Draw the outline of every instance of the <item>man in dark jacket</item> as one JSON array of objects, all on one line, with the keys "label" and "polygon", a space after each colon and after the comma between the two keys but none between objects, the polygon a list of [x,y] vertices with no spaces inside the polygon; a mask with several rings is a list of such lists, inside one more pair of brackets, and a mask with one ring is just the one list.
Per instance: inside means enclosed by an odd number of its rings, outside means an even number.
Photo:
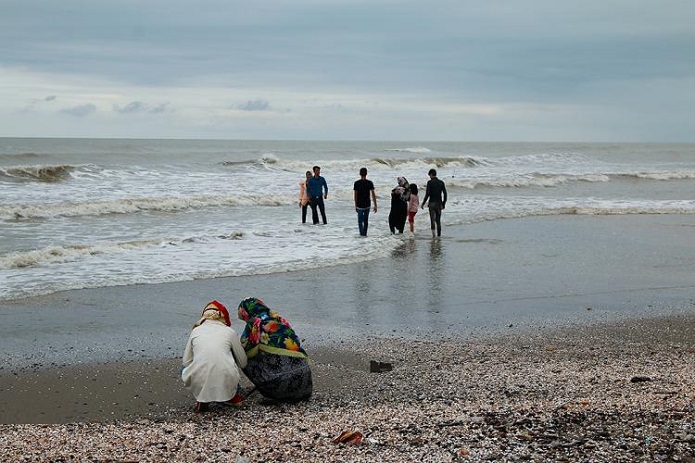
[{"label": "man in dark jacket", "polygon": [[429,202],[428,206],[431,224],[432,237],[435,237],[435,227],[436,229],[437,236],[441,236],[441,214],[445,206],[447,199],[447,191],[444,182],[437,178],[437,173],[435,169],[430,169],[428,173],[430,179],[427,183],[426,188],[426,192],[421,205],[421,209]]}]

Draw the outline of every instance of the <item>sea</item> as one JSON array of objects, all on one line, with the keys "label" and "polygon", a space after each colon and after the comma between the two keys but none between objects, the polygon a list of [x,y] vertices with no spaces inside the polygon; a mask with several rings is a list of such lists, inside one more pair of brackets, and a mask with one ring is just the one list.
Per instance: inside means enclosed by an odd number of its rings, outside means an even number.
[{"label": "sea", "polygon": [[[695,144],[425,142],[187,140],[0,138],[0,300],[14,300],[68,290],[288,272],[347,264],[386,257],[403,242],[404,235],[391,235],[388,226],[390,192],[401,175],[419,186],[422,199],[429,169],[434,167],[446,185],[449,197],[443,216],[444,229],[480,222],[549,215],[695,214]],[[326,209],[328,225],[303,223],[298,202],[299,183],[314,165],[319,165],[329,187]],[[377,192],[379,211],[371,214],[368,238],[359,237],[352,189],[361,167],[366,167]],[[429,237],[429,218],[425,209],[416,215],[415,233]]]}]

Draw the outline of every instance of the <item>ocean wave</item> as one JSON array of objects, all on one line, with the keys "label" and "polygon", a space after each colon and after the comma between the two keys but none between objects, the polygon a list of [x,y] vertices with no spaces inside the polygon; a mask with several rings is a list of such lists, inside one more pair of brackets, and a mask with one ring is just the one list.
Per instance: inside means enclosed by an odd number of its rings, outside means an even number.
[{"label": "ocean wave", "polygon": [[148,211],[161,212],[174,212],[211,207],[230,206],[279,206],[295,203],[296,196],[278,195],[250,195],[244,196],[236,195],[232,196],[214,195],[206,196],[202,195],[190,197],[134,198],[121,199],[109,201],[83,202],[66,202],[51,204],[29,204],[5,206],[0,205],[0,218],[6,220],[44,219],[44,218],[63,217],[93,216],[113,214],[130,214]]},{"label": "ocean wave", "polygon": [[665,171],[643,172],[633,172],[613,174],[610,176],[618,178],[636,179],[657,180],[682,180],[695,179],[695,170],[685,170],[681,171]]},{"label": "ocean wave", "polygon": [[172,248],[192,243],[208,243],[217,239],[222,240],[236,240],[243,239],[246,234],[241,231],[235,231],[215,236],[193,236],[185,238],[169,238],[136,240],[88,245],[84,244],[66,245],[55,245],[42,248],[8,253],[0,256],[0,269],[20,269],[52,264],[58,264],[78,261],[91,257],[119,253],[144,251],[148,249],[168,247]]},{"label": "ocean wave", "polygon": [[601,174],[585,174],[581,175],[561,174],[523,174],[480,178],[461,176],[440,177],[446,180],[448,188],[457,187],[469,189],[494,188],[518,188],[541,187],[553,187],[572,182],[606,182],[610,181],[610,176]]},{"label": "ocean wave", "polygon": [[153,246],[160,245],[161,241],[153,241],[139,240],[113,244],[91,245],[51,246],[45,248],[26,251],[21,251],[0,255],[0,269],[20,269],[33,267],[48,264],[54,264],[72,262],[91,256],[124,251]]},{"label": "ocean wave", "polygon": [[672,200],[668,201],[652,201],[648,202],[632,201],[598,201],[582,204],[566,205],[560,204],[555,207],[542,208],[531,215],[575,215],[598,216],[623,215],[674,215],[695,214],[695,202],[684,200]]},{"label": "ocean wave", "polygon": [[570,152],[556,152],[554,153],[546,153],[528,154],[509,156],[498,158],[491,161],[492,165],[506,166],[523,167],[544,166],[542,167],[559,166],[565,168],[571,166],[597,166],[600,162],[594,158],[581,154]]},{"label": "ocean wave", "polygon": [[[385,256],[402,243],[402,239],[389,235],[375,237],[367,242],[345,239],[343,229],[336,230],[332,237],[331,253],[325,255],[324,245],[304,246],[303,258],[294,253],[283,252],[283,248],[299,244],[297,230],[268,231],[257,229],[218,234],[211,234],[181,238],[167,238],[88,245],[64,245],[0,255],[0,271],[21,274],[21,283],[14,279],[15,284],[0,288],[0,300],[8,300],[68,290],[134,284],[150,284],[222,277],[279,273],[360,262]],[[195,250],[194,262],[178,256]],[[228,256],[220,261],[220,255]]]},{"label": "ocean wave", "polygon": [[324,171],[337,171],[347,169],[353,170],[357,166],[382,166],[397,167],[411,165],[416,165],[425,168],[433,167],[442,168],[475,167],[489,165],[489,161],[483,158],[477,158],[466,156],[454,156],[411,158],[397,158],[379,157],[358,159],[320,160],[314,160],[310,162],[300,160],[288,159],[272,154],[265,154],[259,158],[253,160],[233,161],[224,161],[219,164],[228,167],[261,167],[289,171],[303,172],[315,164],[321,165]]},{"label": "ocean wave", "polygon": [[46,165],[27,165],[25,166],[13,166],[0,168],[0,180],[13,181],[15,182],[20,181],[57,182],[70,178],[70,174],[75,170],[75,166],[67,165],[48,166]]},{"label": "ocean wave", "polygon": [[267,153],[262,156],[258,161],[259,164],[263,165],[280,163],[283,160],[278,156],[276,155],[271,153]]},{"label": "ocean wave", "polygon": [[234,160],[222,161],[220,164],[224,166],[262,166],[267,165],[280,164],[283,162],[293,163],[293,161],[286,161],[277,155],[272,153],[268,153],[261,155],[261,157],[256,159],[238,160]]},{"label": "ocean wave", "polygon": [[537,172],[501,175],[494,175],[483,177],[472,177],[464,175],[439,176],[446,181],[448,187],[457,187],[469,189],[490,188],[520,188],[543,187],[555,187],[574,182],[588,182],[592,183],[613,181],[626,179],[631,180],[642,180],[659,181],[695,179],[695,171],[675,171],[669,172],[663,171],[661,172],[617,173],[582,173],[578,174],[566,173],[541,173]]},{"label": "ocean wave", "polygon": [[451,169],[483,166],[488,164],[487,160],[474,158],[463,156],[458,157],[428,157],[417,159],[376,158],[366,161],[367,165],[371,164],[384,165],[390,167],[399,167],[428,169],[434,166],[440,169],[447,168]]},{"label": "ocean wave", "polygon": [[353,169],[357,166],[375,166],[427,168],[435,167],[442,170],[455,170],[461,168],[473,168],[484,167],[510,169],[525,171],[532,170],[551,170],[559,168],[585,171],[590,170],[601,170],[599,162],[589,157],[572,153],[552,153],[528,155],[511,156],[500,158],[489,158],[482,156],[470,156],[466,155],[452,156],[437,156],[427,155],[432,152],[426,148],[421,151],[414,149],[384,149],[388,152],[407,152],[411,154],[424,154],[422,157],[377,157],[357,159],[353,158],[325,160],[317,159],[310,162],[292,159],[287,159],[274,154],[265,154],[257,159],[238,161],[223,161],[221,165],[231,167],[269,167],[281,170],[303,172],[309,165],[320,164],[325,172]]},{"label": "ocean wave", "polygon": [[687,200],[638,200],[630,201],[579,199],[552,200],[544,197],[499,198],[481,197],[480,198],[454,199],[447,202],[446,217],[448,225],[463,225],[487,221],[517,219],[529,217],[576,215],[581,216],[644,215],[690,215],[695,214],[695,201]]},{"label": "ocean wave", "polygon": [[400,152],[417,153],[415,154],[424,153],[429,153],[432,151],[431,150],[425,147],[408,147],[404,148],[389,148],[383,150],[385,151]]}]

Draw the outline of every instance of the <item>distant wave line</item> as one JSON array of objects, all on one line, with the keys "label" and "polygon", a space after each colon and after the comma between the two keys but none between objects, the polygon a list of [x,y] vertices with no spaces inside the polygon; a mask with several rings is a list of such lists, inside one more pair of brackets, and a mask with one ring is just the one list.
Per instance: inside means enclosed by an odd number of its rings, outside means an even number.
[{"label": "distant wave line", "polygon": [[425,147],[409,147],[405,148],[388,148],[383,151],[387,151],[402,152],[417,153],[429,153],[432,151],[431,150]]},{"label": "distant wave line", "polygon": [[454,174],[447,176],[439,176],[450,186],[470,189],[487,188],[514,188],[537,187],[552,187],[573,182],[608,182],[612,180],[623,179],[658,181],[695,179],[695,171],[678,171],[664,172],[604,173],[557,173],[553,174],[541,173],[511,174],[507,177],[493,178],[479,178]]}]

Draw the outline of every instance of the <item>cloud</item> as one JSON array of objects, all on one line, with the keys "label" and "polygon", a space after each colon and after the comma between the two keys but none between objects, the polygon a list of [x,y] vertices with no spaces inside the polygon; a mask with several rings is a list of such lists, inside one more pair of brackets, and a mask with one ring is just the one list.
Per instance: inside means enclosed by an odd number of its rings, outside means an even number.
[{"label": "cloud", "polygon": [[95,105],[90,103],[90,104],[79,105],[74,107],[61,109],[60,112],[66,114],[77,117],[84,117],[96,112],[97,108]]},{"label": "cloud", "polygon": [[113,111],[119,113],[124,114],[140,112],[144,110],[144,103],[137,101],[133,101],[122,107],[117,105],[113,105]]},{"label": "cloud", "polygon": [[146,113],[153,114],[159,114],[168,111],[169,107],[169,103],[164,103],[153,106],[140,101],[133,101],[123,106],[114,104],[112,108],[114,112],[122,114]]},{"label": "cloud", "polygon": [[158,114],[163,113],[169,111],[169,103],[163,103],[150,108],[149,106],[148,113],[153,114]]},{"label": "cloud", "polygon": [[[695,30],[692,26],[695,2],[684,0],[615,0],[587,0],[577,3],[540,0],[492,2],[488,0],[372,0],[309,0],[256,2],[252,0],[201,0],[196,4],[182,0],[116,1],[64,0],[58,3],[34,0],[8,0],[0,19],[0,135],[9,136],[22,124],[21,134],[49,130],[50,120],[38,127],[29,116],[55,114],[48,101],[88,102],[111,111],[91,120],[96,137],[146,130],[147,125],[132,117],[167,113],[148,122],[161,131],[151,136],[226,137],[244,118],[244,132],[274,139],[302,130],[301,137],[363,138],[367,137],[476,138],[512,139],[555,140],[587,133],[587,140],[605,140],[611,132],[620,140],[649,141],[688,141],[695,136],[695,114],[689,97],[695,75]],[[542,107],[577,115],[560,127],[551,112],[500,111],[510,107],[524,109]],[[598,108],[611,108],[599,127],[581,114],[594,115]],[[97,110],[84,105],[61,112],[83,116]],[[625,114],[650,121],[628,124]],[[535,120],[523,133],[515,129],[529,119]],[[16,112],[23,111],[27,119],[16,119]],[[82,132],[87,125],[73,124]],[[250,94],[264,97],[247,100]]]},{"label": "cloud", "polygon": [[268,101],[260,99],[250,100],[245,103],[238,105],[237,109],[244,111],[266,111],[270,109],[270,105]]}]

